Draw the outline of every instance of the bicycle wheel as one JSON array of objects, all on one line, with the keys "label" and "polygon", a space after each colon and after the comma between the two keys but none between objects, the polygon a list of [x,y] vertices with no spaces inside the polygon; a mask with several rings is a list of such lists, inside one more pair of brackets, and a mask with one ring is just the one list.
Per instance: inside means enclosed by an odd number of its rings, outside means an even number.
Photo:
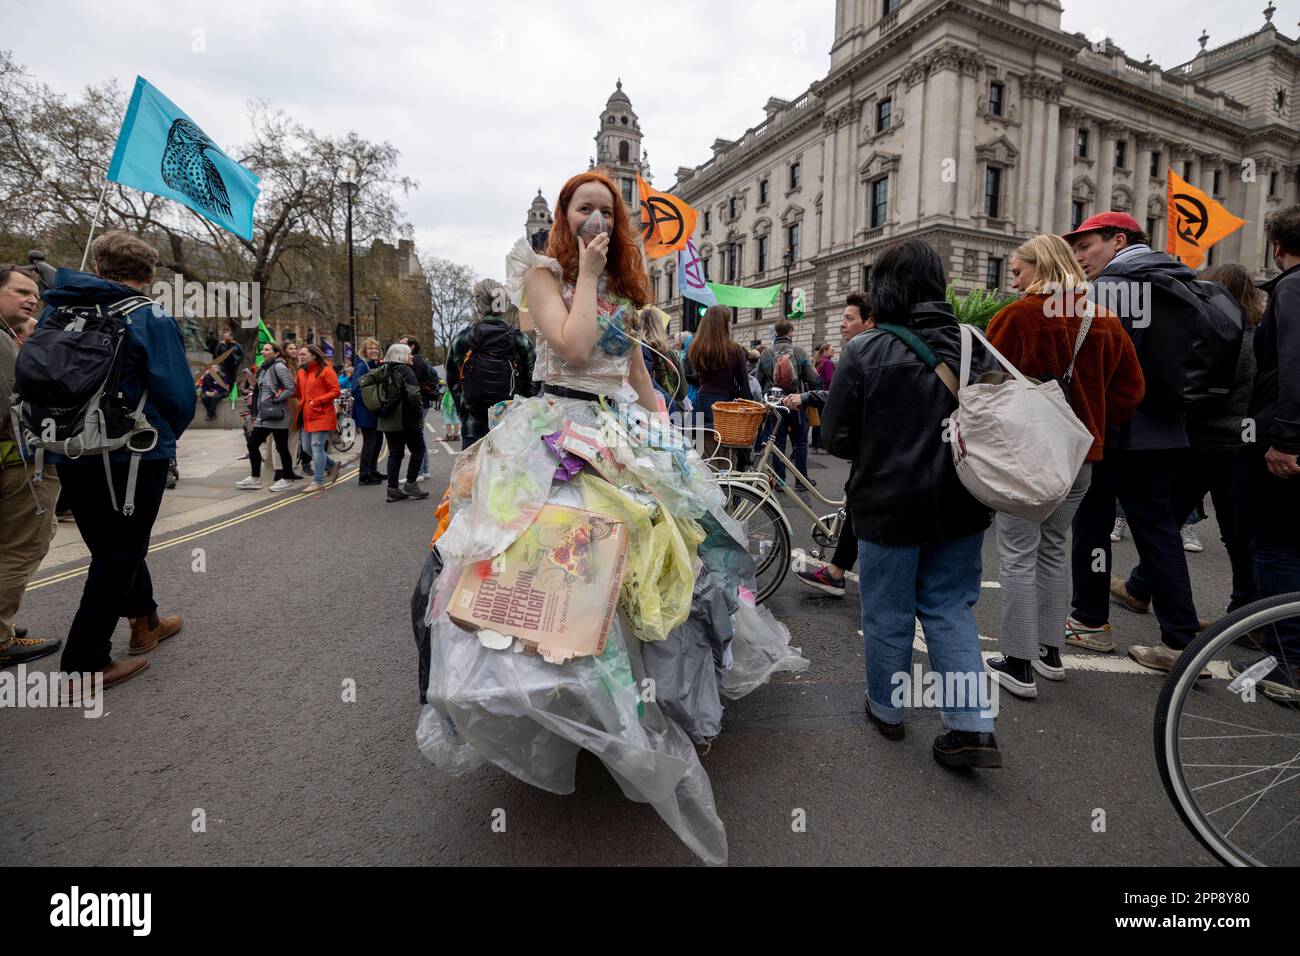
[{"label": "bicycle wheel", "polygon": [[[1300,693],[1279,680],[1274,664],[1292,672],[1299,661],[1278,642],[1279,624],[1292,629],[1300,625],[1300,592],[1271,597],[1239,609],[1210,628],[1187,647],[1170,673],[1158,701],[1154,726],[1156,758],[1163,784],[1185,824],[1208,850],[1232,866],[1294,865],[1300,861]],[[1205,668],[1214,680],[1197,679]]]},{"label": "bicycle wheel", "polygon": [[724,509],[745,528],[749,552],[754,560],[756,568],[756,603],[762,603],[776,591],[788,573],[791,563],[791,541],[782,510],[774,502],[741,483],[721,482],[721,487],[726,497]]},{"label": "bicycle wheel", "polygon": [[337,450],[343,452],[349,451],[354,446],[356,435],[356,429],[354,420],[350,418],[340,418],[337,422],[337,430],[331,434],[329,441],[330,445]]}]

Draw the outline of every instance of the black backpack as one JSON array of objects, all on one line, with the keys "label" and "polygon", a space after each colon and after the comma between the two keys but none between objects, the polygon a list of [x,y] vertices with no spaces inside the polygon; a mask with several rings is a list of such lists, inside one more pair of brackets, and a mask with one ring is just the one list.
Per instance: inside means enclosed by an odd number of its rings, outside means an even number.
[{"label": "black backpack", "polygon": [[118,508],[110,470],[110,453],[124,448],[132,453],[122,513],[128,516],[134,513],[134,493],[140,455],[155,448],[159,436],[143,412],[150,392],[145,387],[133,408],[121,393],[121,373],[129,312],[154,303],[144,296],[133,296],[109,306],[66,306],[51,311],[19,352],[15,368],[15,393],[18,399],[11,408],[15,436],[24,447],[35,450],[35,478],[40,479],[46,450],[75,460],[89,454],[102,455],[114,510]]},{"label": "black backpack", "polygon": [[405,397],[405,381],[394,363],[385,362],[361,377],[358,382],[361,389],[362,401],[366,408],[378,415],[389,415]]},{"label": "black backpack", "polygon": [[[1201,416],[1218,410],[1226,405],[1234,383],[1243,335],[1243,320],[1240,307],[1223,286],[1206,280],[1185,280],[1158,273],[1140,277],[1150,283],[1151,301],[1145,305],[1144,327],[1130,327],[1146,381],[1146,394],[1141,407],[1154,414]],[[1132,321],[1126,317],[1125,324],[1129,328]]]},{"label": "black backpack", "polygon": [[517,374],[517,350],[514,328],[500,323],[480,323],[472,328],[469,334],[467,354],[460,367],[460,376],[462,401],[466,408],[477,414],[484,414],[489,407],[514,396]]}]

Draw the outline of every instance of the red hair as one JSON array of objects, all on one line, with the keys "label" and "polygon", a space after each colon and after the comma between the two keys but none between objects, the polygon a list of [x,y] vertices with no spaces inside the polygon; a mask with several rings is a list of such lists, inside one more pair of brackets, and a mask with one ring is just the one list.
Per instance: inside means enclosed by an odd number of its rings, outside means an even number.
[{"label": "red hair", "polygon": [[611,227],[606,268],[611,292],[629,300],[638,307],[650,304],[652,299],[642,257],[626,208],[613,182],[603,172],[589,171],[571,177],[560,190],[554,222],[549,233],[546,254],[560,262],[568,281],[576,282],[578,271],[578,245],[567,219],[568,208],[577,189],[588,182],[598,183],[608,189],[613,199],[613,222]]}]

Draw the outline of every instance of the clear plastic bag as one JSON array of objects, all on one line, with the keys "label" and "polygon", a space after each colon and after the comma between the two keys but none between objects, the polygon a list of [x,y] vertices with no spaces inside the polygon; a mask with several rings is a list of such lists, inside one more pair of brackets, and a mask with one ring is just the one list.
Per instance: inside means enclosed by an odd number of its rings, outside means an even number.
[{"label": "clear plastic bag", "polygon": [[498,426],[464,452],[452,470],[452,517],[448,528],[437,545],[448,564],[464,565],[495,556],[505,550],[531,524],[549,497],[556,462],[540,436],[556,430],[565,417],[558,401],[535,397],[512,405]]},{"label": "clear plastic bag", "polygon": [[809,661],[801,655],[800,649],[790,647],[790,632],[764,607],[756,607],[751,601],[740,600],[733,618],[735,635],[730,645],[733,659],[731,667],[721,677],[721,693],[729,699],[740,699],[767,682],[775,672],[800,672],[808,669]]},{"label": "clear plastic bag", "polygon": [[562,665],[551,665],[535,654],[485,649],[473,634],[462,630],[441,613],[432,620],[430,681],[427,693],[428,704],[417,729],[417,740],[426,756],[447,772],[462,773],[483,758],[527,783],[557,794],[573,793],[577,754],[584,748],[601,760],[629,799],[650,804],[681,840],[707,864],[724,865],[727,856],[725,829],[717,813],[710,784],[689,737],[651,701],[642,701],[638,681],[644,674],[639,643],[616,617],[603,656],[574,658]]}]

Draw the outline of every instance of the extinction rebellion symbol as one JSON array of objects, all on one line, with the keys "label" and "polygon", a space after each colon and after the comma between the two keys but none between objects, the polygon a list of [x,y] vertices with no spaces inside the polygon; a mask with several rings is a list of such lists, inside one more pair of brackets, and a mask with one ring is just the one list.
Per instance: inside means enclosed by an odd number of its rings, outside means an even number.
[{"label": "extinction rebellion symbol", "polygon": [[659,196],[651,196],[642,199],[643,215],[642,230],[644,239],[648,241],[658,225],[660,233],[660,242],[665,246],[672,246],[681,240],[685,227],[682,211],[667,199]]},{"label": "extinction rebellion symbol", "polygon": [[1177,216],[1175,226],[1178,236],[1184,241],[1199,248],[1199,240],[1205,233],[1209,224],[1209,214],[1205,205],[1199,199],[1187,194],[1179,193],[1174,195],[1174,203]]}]

